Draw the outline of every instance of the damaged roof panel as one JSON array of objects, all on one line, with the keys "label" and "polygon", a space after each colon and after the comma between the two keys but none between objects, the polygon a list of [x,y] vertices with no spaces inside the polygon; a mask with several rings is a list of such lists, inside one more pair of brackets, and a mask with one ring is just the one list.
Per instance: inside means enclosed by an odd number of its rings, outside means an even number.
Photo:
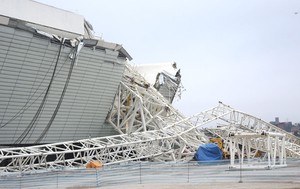
[{"label": "damaged roof panel", "polygon": [[81,49],[79,56],[74,66],[72,67],[72,60],[69,55],[74,51],[74,47],[65,45],[60,51],[60,44],[47,38],[42,38],[31,33],[31,32],[9,27],[4,25],[0,25],[0,58],[0,81],[0,101],[0,107],[5,107],[0,110],[0,145],[15,144],[51,143],[60,141],[81,139],[89,137],[107,136],[113,134],[114,129],[104,124],[106,118],[123,75],[126,60],[123,58],[118,58],[118,52],[108,49],[104,51],[85,47]]},{"label": "damaged roof panel", "polygon": [[84,35],[84,17],[80,15],[67,11],[50,6],[40,3],[34,1],[6,0],[0,0],[0,15],[1,15],[17,19],[31,23],[39,24],[40,25],[74,33],[81,35]]}]

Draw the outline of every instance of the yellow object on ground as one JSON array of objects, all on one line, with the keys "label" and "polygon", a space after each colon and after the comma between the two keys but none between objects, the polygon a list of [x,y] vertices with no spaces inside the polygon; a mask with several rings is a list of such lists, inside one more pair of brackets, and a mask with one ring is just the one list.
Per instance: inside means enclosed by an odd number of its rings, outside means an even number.
[{"label": "yellow object on ground", "polygon": [[101,162],[97,161],[90,161],[90,162],[86,164],[86,168],[99,168],[103,167],[103,164]]},{"label": "yellow object on ground", "polygon": [[211,138],[210,140],[211,142],[217,144],[215,145],[219,145],[218,146],[222,151],[223,147],[223,140],[220,138]]},{"label": "yellow object on ground", "polygon": [[229,151],[228,153],[224,148],[223,139],[221,138],[212,138],[211,137],[210,142],[214,143],[222,150],[223,154],[223,158],[225,159],[229,159],[230,157]]}]

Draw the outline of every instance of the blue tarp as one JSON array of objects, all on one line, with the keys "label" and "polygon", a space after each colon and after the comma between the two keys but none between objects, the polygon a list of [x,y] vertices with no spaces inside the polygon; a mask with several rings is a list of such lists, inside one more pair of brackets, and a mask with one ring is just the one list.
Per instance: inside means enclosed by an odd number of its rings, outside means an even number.
[{"label": "blue tarp", "polygon": [[222,160],[222,152],[218,146],[216,144],[212,143],[207,143],[209,144],[204,144],[199,147],[195,155],[194,155],[197,161],[203,161],[218,160]]}]

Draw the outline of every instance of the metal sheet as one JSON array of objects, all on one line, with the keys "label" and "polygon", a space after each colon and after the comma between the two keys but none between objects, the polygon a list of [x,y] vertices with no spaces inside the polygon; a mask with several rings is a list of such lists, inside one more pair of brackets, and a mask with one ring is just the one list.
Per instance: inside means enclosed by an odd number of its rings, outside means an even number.
[{"label": "metal sheet", "polygon": [[34,1],[26,0],[18,1],[20,0],[0,0],[0,15],[2,15],[29,22],[29,23],[33,23],[65,31],[82,35],[84,35],[84,17],[80,15],[67,11],[50,6],[40,3]]},{"label": "metal sheet", "polygon": [[[0,124],[0,144],[13,144],[30,124],[39,108],[52,75],[59,49],[59,44],[52,43],[50,40],[38,37],[29,32],[11,28],[4,26],[0,26],[0,57],[2,57],[0,63]],[[84,47],[81,51],[77,62],[74,66],[67,90],[57,114],[50,128],[41,143],[47,143],[110,135],[114,132],[112,127],[104,125],[105,119],[112,103],[123,74],[125,59],[118,57],[118,53],[109,49],[103,50],[92,49]],[[46,101],[38,118],[24,139],[21,143],[34,143],[40,135],[49,122],[53,114],[61,96],[70,68],[71,61],[68,57],[72,49],[64,45],[57,66],[57,70]]]}]

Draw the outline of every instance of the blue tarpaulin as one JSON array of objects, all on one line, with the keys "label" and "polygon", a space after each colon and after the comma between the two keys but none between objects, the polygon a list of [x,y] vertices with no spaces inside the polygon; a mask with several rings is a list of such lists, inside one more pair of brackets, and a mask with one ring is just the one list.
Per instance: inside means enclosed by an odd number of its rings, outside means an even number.
[{"label": "blue tarpaulin", "polygon": [[222,160],[222,152],[218,146],[216,144],[212,143],[207,143],[209,144],[204,144],[199,147],[195,155],[194,155],[197,161],[203,161],[218,160]]}]

